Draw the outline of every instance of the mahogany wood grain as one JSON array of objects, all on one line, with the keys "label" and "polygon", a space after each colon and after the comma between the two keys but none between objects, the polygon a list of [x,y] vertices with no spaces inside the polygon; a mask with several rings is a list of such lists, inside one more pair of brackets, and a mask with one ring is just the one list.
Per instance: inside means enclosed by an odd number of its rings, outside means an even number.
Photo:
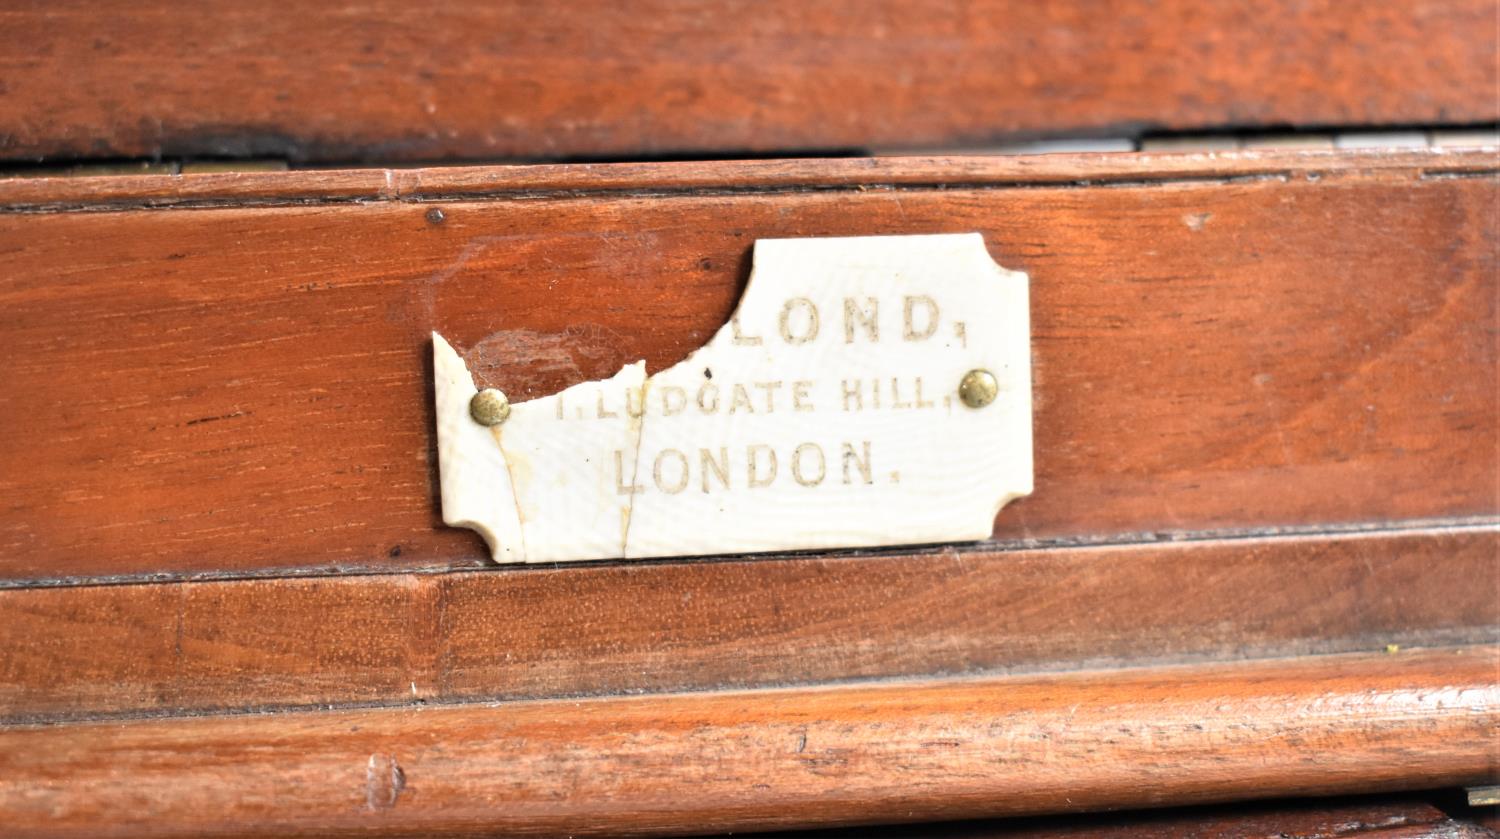
[{"label": "mahogany wood grain", "polygon": [[[866,187],[851,164],[835,170],[836,187],[775,185],[810,174],[734,164],[626,168],[662,174],[629,192],[610,167],[567,168],[529,176],[551,191],[505,191],[511,171],[412,175],[426,195],[487,189],[486,197],[432,204],[393,199],[167,209],[37,212],[29,200],[0,215],[0,332],[7,355],[0,381],[0,575],[10,582],[160,579],[159,575],[461,568],[486,564],[478,537],[440,526],[434,478],[428,332],[437,328],[464,350],[480,377],[523,399],[606,374],[639,357],[658,370],[699,346],[727,317],[747,273],[750,243],[764,237],[980,231],[1000,263],[1032,274],[1037,493],[1001,512],[994,535],[1006,544],[1259,531],[1357,522],[1493,520],[1497,499],[1496,195],[1496,155],[1486,153],[1306,158],[1295,154],[1193,158],[1192,166],[1263,175],[1182,181],[1159,158],[955,163],[953,184],[937,181],[934,161],[871,163]],[[322,177],[283,172],[249,179],[261,191],[280,180],[291,197]],[[145,195],[188,180],[142,178]],[[1112,183],[1091,186],[1076,179],[1113,167]],[[672,177],[720,188],[659,189]]]},{"label": "mahogany wood grain", "polygon": [[517,835],[689,833],[1060,811],[1475,783],[1499,772],[1500,647],[1463,648],[1161,669],[771,691],[469,705],[445,708],[312,712],[81,724],[0,729],[0,821],[19,834],[41,836],[328,834],[357,831],[379,835]]},{"label": "mahogany wood grain", "polygon": [[773,686],[879,678],[1010,672],[1329,653],[1441,644],[1500,642],[1500,529],[1488,528],[994,552],[946,550],[907,555],[637,564],[446,574],[255,580],[0,591],[0,721],[9,723],[257,708],[441,703]]},{"label": "mahogany wood grain", "polygon": [[1484,123],[1498,119],[1494,0],[1430,0],[1421,4],[1288,0],[1135,3],[1106,0],[1035,3],[1025,0],[879,0],[857,3],[745,0],[537,3],[469,0],[433,6],[375,0],[352,6],[315,2],[174,4],[160,0],[53,2],[9,3],[0,14],[0,157],[18,159],[71,157],[270,156],[302,161],[481,159],[724,153],[983,144],[1002,137],[1222,127]]}]

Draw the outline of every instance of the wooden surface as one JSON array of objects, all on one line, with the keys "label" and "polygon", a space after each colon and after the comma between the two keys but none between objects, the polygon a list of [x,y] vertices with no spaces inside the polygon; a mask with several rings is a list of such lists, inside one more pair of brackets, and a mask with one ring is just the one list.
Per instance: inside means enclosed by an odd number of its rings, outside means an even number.
[{"label": "wooden surface", "polygon": [[[954,162],[951,183],[934,176],[942,161],[831,165],[824,185],[803,170],[739,164],[548,169],[508,188],[509,169],[422,173],[404,199],[287,198],[268,208],[234,190],[350,188],[392,176],[255,175],[140,179],[137,210],[85,200],[112,187],[52,181],[0,188],[0,325],[8,355],[0,398],[0,575],[13,583],[143,580],[198,575],[468,568],[486,562],[477,536],[439,526],[433,468],[428,331],[439,329],[465,351],[479,375],[517,398],[541,395],[642,357],[656,370],[685,356],[726,319],[748,270],[749,244],[758,237],[981,231],[998,262],[1032,275],[1037,493],[1002,512],[994,534],[1002,545],[1157,539],[1163,534],[1230,535],[1358,523],[1494,521],[1497,501],[1496,155],[1482,153],[1375,156],[1236,155],[1165,164],[1149,157]],[[217,207],[151,209],[145,204],[197,184],[220,197]],[[1232,179],[1183,176],[1222,164]],[[459,197],[435,205],[410,199],[449,192]]]},{"label": "wooden surface", "polygon": [[1057,816],[878,827],[843,828],[748,835],[746,839],[943,839],[1177,839],[1331,839],[1336,836],[1366,839],[1491,839],[1495,835],[1476,821],[1462,816],[1453,816],[1416,794],[1409,796],[1386,795],[1292,801],[1271,801],[1138,812]]},{"label": "wooden surface", "polygon": [[[9,836],[678,834],[1023,815],[1492,783],[1500,779],[1500,154],[1465,152],[1297,153],[813,160],[0,179],[0,833]],[[977,146],[1024,137],[1486,124],[1500,119],[1495,0],[1354,4],[1323,0],[806,3],[650,0],[644,3],[252,4],[68,3],[0,7],[0,168],[244,155],[299,162],[632,158]],[[1038,492],[1002,512],[985,544],[865,552],[491,569],[476,535],[442,527],[437,513],[428,333],[442,330],[486,382],[528,399],[642,359],[660,370],[699,346],[732,310],[757,238],[980,231],[1000,264],[1031,273]],[[1134,817],[1132,835],[1476,837],[1483,829],[1412,802]],[[1059,835],[1032,821],[1002,835]],[[1061,835],[1118,835],[1086,821]]]},{"label": "wooden surface", "polygon": [[[1496,346],[1500,158],[1487,153],[1261,154],[538,167],[0,181],[0,614],[0,824],[21,835],[324,833],[360,829],[392,835],[744,829],[1028,813],[1476,783],[1500,772],[1500,566],[1500,395]],[[440,527],[432,463],[428,331],[449,334],[484,378],[519,398],[544,394],[642,357],[656,370],[683,357],[723,323],[743,284],[756,237],[981,231],[1000,264],[1032,274],[1038,494],[1003,511],[990,543],[937,549],[492,569],[475,535]]]},{"label": "wooden surface", "polygon": [[1220,127],[1463,124],[1497,120],[1494,0],[1346,4],[1335,0],[1135,3],[1109,0],[946,2],[699,2],[589,3],[462,2],[420,7],[392,0],[343,5],[305,1],[278,4],[131,2],[10,2],[0,14],[0,158],[250,156],[329,161],[537,158],[762,152],[980,144],[1004,137]]},{"label": "wooden surface", "polygon": [[1134,186],[1143,184],[1222,184],[1233,181],[1316,179],[1350,174],[1412,176],[1428,179],[1493,177],[1500,166],[1493,148],[1457,150],[1271,151],[1258,150],[1200,153],[1077,154],[937,157],[906,156],[839,159],[789,159],[712,162],[509,165],[394,169],[366,168],[220,172],[161,176],[136,174],[78,177],[44,176],[0,178],[0,206],[6,212],[31,213],[168,208],[290,207],[327,204],[382,202],[448,202],[470,199],[590,198],[703,196],[798,191],[897,191],[921,189]]},{"label": "wooden surface", "polygon": [[227,710],[526,699],[820,683],[868,678],[1051,670],[1407,648],[1420,645],[1500,642],[1500,530],[1490,527],[1003,552],[942,550],[922,554],[542,568],[440,575],[391,575],[12,590],[0,594],[0,722],[32,722]]},{"label": "wooden surface", "polygon": [[0,812],[10,830],[30,835],[136,836],[163,827],[184,835],[300,834],[360,830],[375,834],[544,835],[647,831],[689,832],[926,819],[1211,801],[1232,797],[1380,791],[1421,779],[1434,786],[1474,783],[1500,771],[1495,736],[1500,720],[1499,649],[1492,646],[1204,667],[775,691],[460,706],[447,708],[314,712],[8,728],[0,732]]}]

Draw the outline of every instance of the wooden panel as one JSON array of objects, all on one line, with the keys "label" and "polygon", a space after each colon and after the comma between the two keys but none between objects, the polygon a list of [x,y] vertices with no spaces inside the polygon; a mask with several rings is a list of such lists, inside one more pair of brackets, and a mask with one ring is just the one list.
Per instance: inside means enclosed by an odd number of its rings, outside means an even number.
[{"label": "wooden panel", "polygon": [[[1496,200],[1493,153],[1345,157],[1229,156],[1229,180],[1186,179],[1160,158],[954,163],[955,182],[932,181],[941,163],[841,164],[820,184],[804,169],[781,170],[733,165],[638,167],[634,192],[610,166],[551,170],[508,192],[510,170],[420,174],[415,195],[487,194],[434,207],[400,200],[292,199],[294,206],[43,212],[29,199],[0,214],[0,328],[7,350],[0,406],[0,576],[13,581],[149,578],[154,575],[479,567],[486,561],[478,537],[439,526],[433,471],[428,331],[436,327],[465,349],[480,375],[519,398],[542,394],[644,357],[653,370],[682,358],[720,326],[736,299],[756,237],[981,231],[998,261],[1032,274],[1038,492],[1000,514],[995,537],[1011,545],[1165,533],[1240,532],[1344,522],[1490,517],[1500,509],[1497,491]],[[231,194],[281,183],[296,197],[302,174],[140,180],[145,196],[196,183]],[[336,192],[369,183],[363,174],[304,185]],[[54,198],[70,204],[87,186],[55,185]],[[1113,166],[1113,186],[1078,183]],[[36,200],[35,184],[11,195]]]},{"label": "wooden panel", "polygon": [[390,710],[314,712],[48,726],[0,731],[0,820],[17,833],[40,836],[127,836],[162,829],[193,835],[301,834],[359,830],[382,835],[691,832],[966,817],[1268,796],[1475,783],[1500,771],[1493,735],[1500,723],[1499,647],[1470,647],[1399,654],[968,681]]},{"label": "wooden panel", "polygon": [[1005,136],[1238,126],[1430,124],[1497,120],[1494,0],[1356,4],[1327,0],[1135,3],[1111,0],[1034,3],[1023,0],[830,3],[754,0],[538,3],[467,1],[431,7],[381,0],[349,7],[306,0],[273,4],[114,2],[11,2],[1,14],[0,157],[248,155],[316,160],[611,156],[974,144]]},{"label": "wooden panel", "polygon": [[752,687],[883,677],[1048,669],[1323,653],[1500,640],[1500,540],[1491,528],[1007,552],[944,551],[913,555],[551,568],[492,572],[11,590],[0,593],[0,716],[10,723],[223,709],[507,699]]}]

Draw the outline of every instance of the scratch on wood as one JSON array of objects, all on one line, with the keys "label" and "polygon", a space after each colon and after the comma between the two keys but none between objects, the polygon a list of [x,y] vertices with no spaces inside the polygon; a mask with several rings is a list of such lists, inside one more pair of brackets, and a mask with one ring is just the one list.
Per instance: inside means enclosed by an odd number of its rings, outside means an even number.
[{"label": "scratch on wood", "polygon": [[237,410],[232,412],[215,416],[203,417],[189,420],[184,424],[187,426],[192,426],[212,422],[240,417],[244,416],[248,416],[251,412]]}]

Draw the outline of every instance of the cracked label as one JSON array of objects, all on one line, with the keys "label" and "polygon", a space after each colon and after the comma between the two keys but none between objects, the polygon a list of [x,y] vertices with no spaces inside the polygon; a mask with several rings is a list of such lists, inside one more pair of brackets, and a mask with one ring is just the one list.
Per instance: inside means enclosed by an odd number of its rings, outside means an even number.
[{"label": "cracked label", "polygon": [[649,376],[642,361],[626,366],[610,379],[583,383],[547,397],[515,404],[504,422],[487,428],[472,419],[469,404],[477,389],[461,357],[439,334],[432,335],[443,521],[480,532],[498,563],[725,554],[934,543],[988,538],[1000,507],[1032,489],[1031,396],[1027,276],[995,265],[977,234],[758,240],[749,284],[734,314],[709,342],[675,366]]}]

